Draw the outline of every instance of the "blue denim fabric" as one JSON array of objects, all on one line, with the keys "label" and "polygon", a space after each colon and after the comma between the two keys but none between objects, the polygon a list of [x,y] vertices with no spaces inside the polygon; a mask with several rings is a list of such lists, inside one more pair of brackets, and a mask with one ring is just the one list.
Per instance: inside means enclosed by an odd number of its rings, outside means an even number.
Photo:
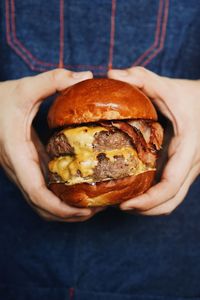
[{"label": "blue denim fabric", "polygon": [[[199,275],[200,271],[200,179],[198,178],[191,188],[184,202],[172,215],[165,217],[144,217],[130,215],[111,208],[82,224],[72,224],[48,223],[39,218],[26,203],[20,192],[9,180],[1,168],[0,178],[0,299],[8,300],[46,300],[71,299],[86,300],[90,299],[99,300],[167,300],[200,299]],[[105,76],[109,66],[116,68],[125,68],[136,64],[144,66],[162,75],[192,79],[200,78],[200,3],[195,0],[174,1],[170,0],[116,0],[99,0],[87,1],[81,0],[49,1],[15,0],[1,0],[0,5],[1,12],[0,25],[0,57],[1,63],[0,80],[14,79],[51,69],[62,64],[70,70],[92,70],[96,76]],[[50,101],[44,103],[34,122],[41,139],[45,142],[49,134],[45,120]],[[111,15],[115,26],[111,28]],[[59,30],[64,27],[63,36]]]}]

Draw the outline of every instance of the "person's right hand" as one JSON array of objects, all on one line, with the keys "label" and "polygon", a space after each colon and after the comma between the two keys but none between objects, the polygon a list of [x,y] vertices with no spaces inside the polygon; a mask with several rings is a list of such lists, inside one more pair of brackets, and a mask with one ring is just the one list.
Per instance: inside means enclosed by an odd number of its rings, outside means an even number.
[{"label": "person's right hand", "polygon": [[86,220],[102,209],[91,209],[87,208],[81,209],[69,206],[56,197],[51,191],[47,189],[44,178],[42,174],[40,162],[41,157],[45,152],[43,147],[32,127],[32,122],[42,102],[45,98],[78,82],[87,79],[92,78],[92,72],[85,72],[75,73],[62,69],[56,69],[36,76],[23,78],[23,79],[8,81],[0,83],[0,163],[12,181],[19,187],[29,204],[43,217],[48,220],[54,220],[72,222]]}]

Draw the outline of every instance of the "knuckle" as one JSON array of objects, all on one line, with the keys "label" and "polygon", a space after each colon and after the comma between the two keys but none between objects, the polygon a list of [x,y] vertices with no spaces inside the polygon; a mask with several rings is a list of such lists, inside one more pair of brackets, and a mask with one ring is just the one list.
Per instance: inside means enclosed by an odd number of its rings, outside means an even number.
[{"label": "knuckle", "polygon": [[62,71],[62,69],[58,68],[54,69],[51,73],[51,75],[53,80],[57,80],[57,78]]},{"label": "knuckle", "polygon": [[37,206],[35,207],[40,206],[40,204],[42,200],[41,201],[42,197],[41,194],[40,189],[39,187],[34,185],[30,185],[30,186],[26,192],[27,192],[29,198],[33,205]]},{"label": "knuckle", "polygon": [[63,76],[70,76],[72,72],[69,70],[63,69],[61,68],[57,68],[55,69],[50,73],[51,79],[51,80],[53,83],[58,82],[60,81]]},{"label": "knuckle", "polygon": [[151,202],[145,203],[140,204],[136,207],[138,211],[146,211],[152,209],[153,205],[154,207],[153,201],[149,201]]},{"label": "knuckle", "polygon": [[69,212],[61,208],[57,207],[58,208],[54,208],[51,212],[53,214],[57,217],[63,219],[63,220],[66,219],[72,218],[78,216],[74,213],[71,213],[69,210]]},{"label": "knuckle", "polygon": [[95,212],[91,211],[87,211],[89,212],[84,212],[84,215],[81,216],[84,218],[89,218],[94,215]]},{"label": "knuckle", "polygon": [[133,67],[129,69],[131,73],[135,72],[133,73],[137,72],[139,74],[144,75],[142,76],[146,75],[147,71],[147,69],[145,69],[145,68],[141,66],[136,66],[138,67]]},{"label": "knuckle", "polygon": [[163,182],[165,186],[164,191],[165,191],[164,194],[166,195],[165,200],[169,200],[175,197],[177,194],[180,188],[180,183],[178,179],[174,178],[172,179],[171,175],[169,178],[163,179]]},{"label": "knuckle", "polygon": [[168,209],[164,209],[162,213],[161,214],[166,216],[170,216],[168,215],[172,214],[172,212],[176,209],[174,208],[170,208]]},{"label": "knuckle", "polygon": [[17,81],[16,82],[15,91],[17,96],[18,95],[27,96],[29,92],[29,89],[27,87],[27,83],[28,83],[30,79],[27,77],[25,78],[23,78]]},{"label": "knuckle", "polygon": [[178,192],[178,190],[177,186],[173,185],[175,186],[171,186],[170,191],[168,197],[167,201],[168,200],[171,200],[169,199],[175,198]]},{"label": "knuckle", "polygon": [[71,217],[72,217],[74,216],[70,214],[65,211],[60,210],[56,210],[52,213],[55,213],[53,214],[62,219],[67,219]]},{"label": "knuckle", "polygon": [[91,218],[92,214],[91,212],[82,214],[80,213],[75,212],[73,213],[68,213],[64,212],[62,213],[61,211],[60,217],[64,219],[77,219],[75,220],[87,219]]},{"label": "knuckle", "polygon": [[175,200],[176,199],[172,200],[175,202],[171,203],[170,204],[170,205],[165,206],[162,211],[161,213],[164,215],[167,215],[165,216],[172,214],[176,209],[178,205],[177,204]]},{"label": "knuckle", "polygon": [[55,219],[51,216],[38,211],[37,210],[38,215],[44,220],[47,222],[53,222],[54,220]]},{"label": "knuckle", "polygon": [[14,91],[16,95],[20,95],[20,96],[24,94],[24,83],[23,85],[22,80],[20,80],[16,83],[15,90]]},{"label": "knuckle", "polygon": [[137,70],[140,72],[146,73],[147,71],[147,69],[141,66],[137,66],[136,69]]},{"label": "knuckle", "polygon": [[89,217],[75,217],[77,218],[73,217],[68,219],[65,221],[70,223],[74,222],[72,223],[84,222],[88,220],[89,219],[91,218]]},{"label": "knuckle", "polygon": [[14,91],[14,93],[16,96],[16,103],[21,112],[27,112],[27,110],[30,106],[30,102],[32,98],[32,95],[33,85],[30,77],[26,77],[17,81]]},{"label": "knuckle", "polygon": [[145,198],[140,201],[137,202],[137,205],[134,205],[134,209],[135,208],[140,211],[146,211],[151,209],[156,206],[161,202],[161,198],[160,197],[159,198],[157,194],[147,191],[144,195]]}]

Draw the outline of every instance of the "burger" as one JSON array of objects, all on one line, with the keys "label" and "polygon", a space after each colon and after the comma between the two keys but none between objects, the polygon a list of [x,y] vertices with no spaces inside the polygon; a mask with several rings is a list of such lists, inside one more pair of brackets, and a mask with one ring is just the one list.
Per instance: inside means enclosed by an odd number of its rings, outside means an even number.
[{"label": "burger", "polygon": [[163,129],[157,121],[157,113],[149,98],[137,88],[127,83],[112,79],[103,78],[85,80],[66,89],[57,96],[48,113],[48,123],[50,128],[54,128],[55,132],[47,144],[47,149],[50,159],[48,166],[49,170],[49,188],[64,202],[77,207],[90,207],[115,205],[145,192],[152,185],[156,170],[156,162],[159,149],[160,150],[163,138]]}]

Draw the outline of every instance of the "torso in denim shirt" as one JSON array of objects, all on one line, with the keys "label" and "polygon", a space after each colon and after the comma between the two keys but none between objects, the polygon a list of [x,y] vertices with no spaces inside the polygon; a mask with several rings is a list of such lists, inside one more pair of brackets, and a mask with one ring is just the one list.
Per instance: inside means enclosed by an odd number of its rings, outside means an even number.
[{"label": "torso in denim shirt", "polygon": [[[111,209],[83,224],[71,224],[45,223],[27,206],[19,191],[6,177],[1,169],[0,176],[0,294],[2,299],[10,299],[7,295],[15,295],[14,299],[70,299],[69,288],[75,287],[75,299],[128,299],[179,299],[200,297],[199,277],[200,271],[200,209],[199,205],[200,185],[198,179],[193,185],[183,204],[171,215],[167,217],[146,218],[122,213],[115,209]],[[57,67],[64,67],[74,71],[90,70],[97,76],[105,76],[108,68],[125,68],[136,65],[144,66],[164,76],[194,79],[200,78],[200,3],[196,0],[126,0],[47,0],[5,0],[0,3],[2,17],[0,21],[1,42],[0,46],[1,64],[0,80],[6,80],[31,75]],[[48,100],[43,106],[35,121],[36,128],[44,142],[47,137],[47,129],[45,121],[46,112],[49,105]]]}]

